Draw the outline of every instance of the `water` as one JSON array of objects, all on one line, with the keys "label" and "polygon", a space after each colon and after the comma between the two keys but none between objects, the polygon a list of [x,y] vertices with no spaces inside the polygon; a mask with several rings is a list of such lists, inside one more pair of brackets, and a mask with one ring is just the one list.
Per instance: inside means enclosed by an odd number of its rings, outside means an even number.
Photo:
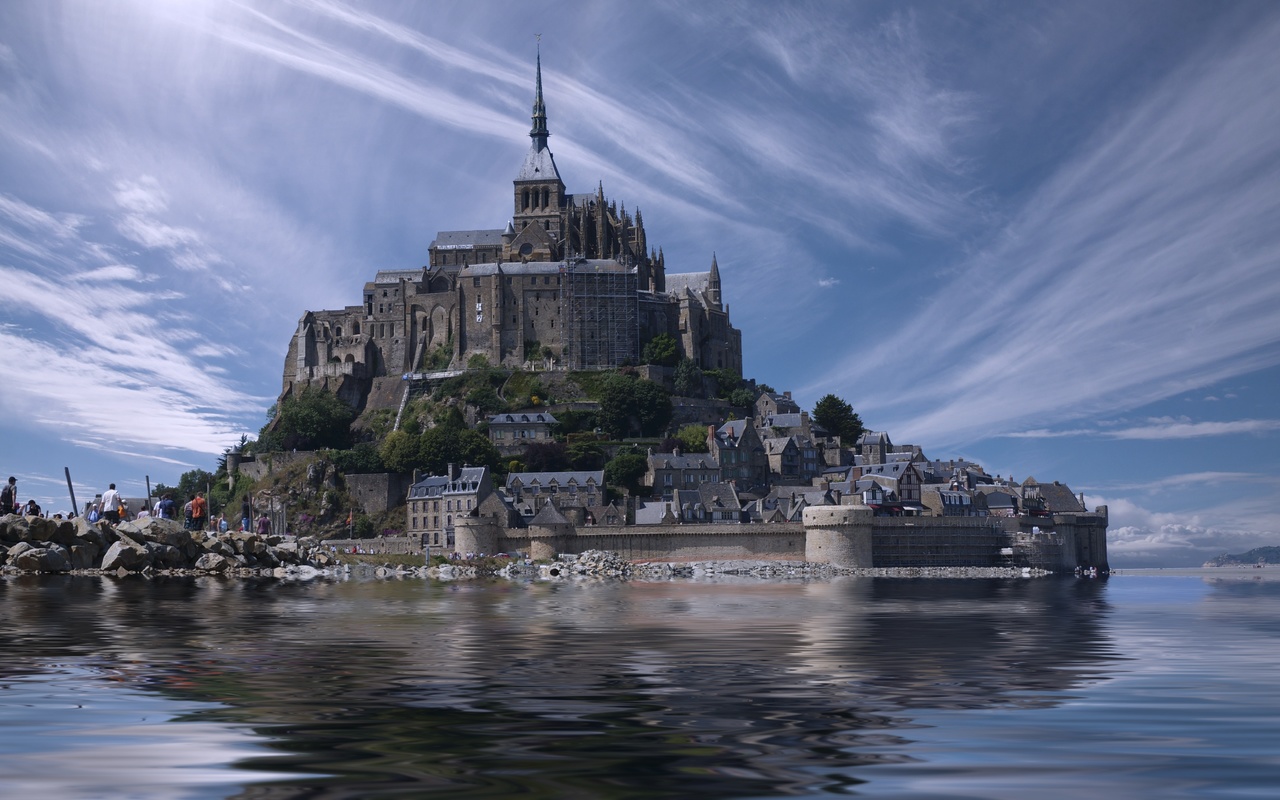
[{"label": "water", "polygon": [[448,796],[557,798],[870,796],[1019,798],[1080,796],[1273,797],[1280,789],[1280,582],[1244,571],[1223,580],[1197,575],[1121,575],[1110,579],[958,580],[847,579],[829,582],[516,583],[494,582],[257,581],[26,576],[0,578],[0,796],[56,798],[339,798]]}]

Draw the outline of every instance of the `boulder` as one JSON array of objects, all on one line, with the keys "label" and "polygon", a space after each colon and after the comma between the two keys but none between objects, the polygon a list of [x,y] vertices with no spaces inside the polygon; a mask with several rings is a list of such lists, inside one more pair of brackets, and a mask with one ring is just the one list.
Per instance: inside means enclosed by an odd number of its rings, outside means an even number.
[{"label": "boulder", "polygon": [[19,541],[8,549],[6,558],[8,563],[12,565],[19,556],[26,552],[37,548],[29,542]]},{"label": "boulder", "polygon": [[70,546],[70,556],[73,569],[81,570],[92,569],[98,567],[98,559],[103,550],[96,544],[91,541]]},{"label": "boulder", "polygon": [[201,571],[222,573],[235,566],[235,562],[222,555],[216,553],[208,552],[199,558],[195,563],[194,568]]},{"label": "boulder", "polygon": [[127,537],[122,536],[119,540],[110,546],[103,557],[101,568],[105,571],[121,569],[131,572],[140,571],[150,564],[150,554],[145,546],[133,541]]},{"label": "boulder", "polygon": [[185,567],[188,562],[181,550],[173,545],[151,542],[146,546],[151,558],[151,563],[162,568],[174,569]]},{"label": "boulder", "polygon": [[69,572],[72,568],[67,550],[58,545],[52,545],[45,548],[32,548],[24,551],[10,560],[11,565],[26,571],[53,572]]}]

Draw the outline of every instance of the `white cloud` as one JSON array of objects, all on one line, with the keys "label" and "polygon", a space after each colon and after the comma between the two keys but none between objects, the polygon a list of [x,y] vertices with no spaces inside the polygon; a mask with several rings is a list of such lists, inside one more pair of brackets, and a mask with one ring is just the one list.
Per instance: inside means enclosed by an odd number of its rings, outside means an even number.
[{"label": "white cloud", "polygon": [[1280,420],[1252,419],[1194,422],[1185,417],[1175,417],[1151,418],[1146,424],[1122,428],[1050,430],[1044,428],[1001,434],[1001,438],[1047,439],[1055,438],[1092,437],[1125,440],[1170,440],[1250,434],[1255,435],[1280,430]]},{"label": "white cloud", "polygon": [[[1026,420],[1052,421],[1105,410],[1132,408],[1221,379],[1280,364],[1280,328],[1274,324],[1274,309],[1280,305],[1280,283],[1274,280],[1275,254],[1280,248],[1280,141],[1273,134],[1280,120],[1280,105],[1260,101],[1280,85],[1280,25],[1271,20],[1231,46],[1205,47],[1125,111],[1099,128],[1097,136],[1034,193],[1000,238],[970,260],[958,280],[938,288],[907,328],[947,331],[942,340],[918,336],[919,347],[906,352],[900,339],[866,348],[803,393],[816,394],[844,383],[861,388],[863,415],[875,413],[911,440],[951,443],[1002,433]],[[1132,436],[1199,435],[1198,429],[1155,426]]]}]

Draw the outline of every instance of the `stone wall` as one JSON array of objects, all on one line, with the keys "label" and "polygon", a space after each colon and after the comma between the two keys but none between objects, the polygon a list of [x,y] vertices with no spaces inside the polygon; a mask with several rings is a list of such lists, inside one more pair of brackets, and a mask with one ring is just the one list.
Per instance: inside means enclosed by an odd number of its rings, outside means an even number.
[{"label": "stone wall", "polygon": [[401,473],[373,473],[371,474],[346,474],[345,480],[348,491],[356,501],[360,509],[367,514],[381,514],[391,509],[405,504],[412,479],[410,475]]}]

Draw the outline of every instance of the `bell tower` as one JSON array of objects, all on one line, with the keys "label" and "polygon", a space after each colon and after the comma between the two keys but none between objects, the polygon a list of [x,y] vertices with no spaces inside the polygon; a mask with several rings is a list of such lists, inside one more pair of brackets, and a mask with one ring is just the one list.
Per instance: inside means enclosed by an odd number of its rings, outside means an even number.
[{"label": "bell tower", "polygon": [[535,94],[532,112],[531,145],[514,183],[514,210],[512,226],[515,235],[505,247],[507,260],[558,261],[563,255],[563,212],[566,202],[566,190],[548,146],[547,114],[543,97],[539,48],[536,71]]}]

